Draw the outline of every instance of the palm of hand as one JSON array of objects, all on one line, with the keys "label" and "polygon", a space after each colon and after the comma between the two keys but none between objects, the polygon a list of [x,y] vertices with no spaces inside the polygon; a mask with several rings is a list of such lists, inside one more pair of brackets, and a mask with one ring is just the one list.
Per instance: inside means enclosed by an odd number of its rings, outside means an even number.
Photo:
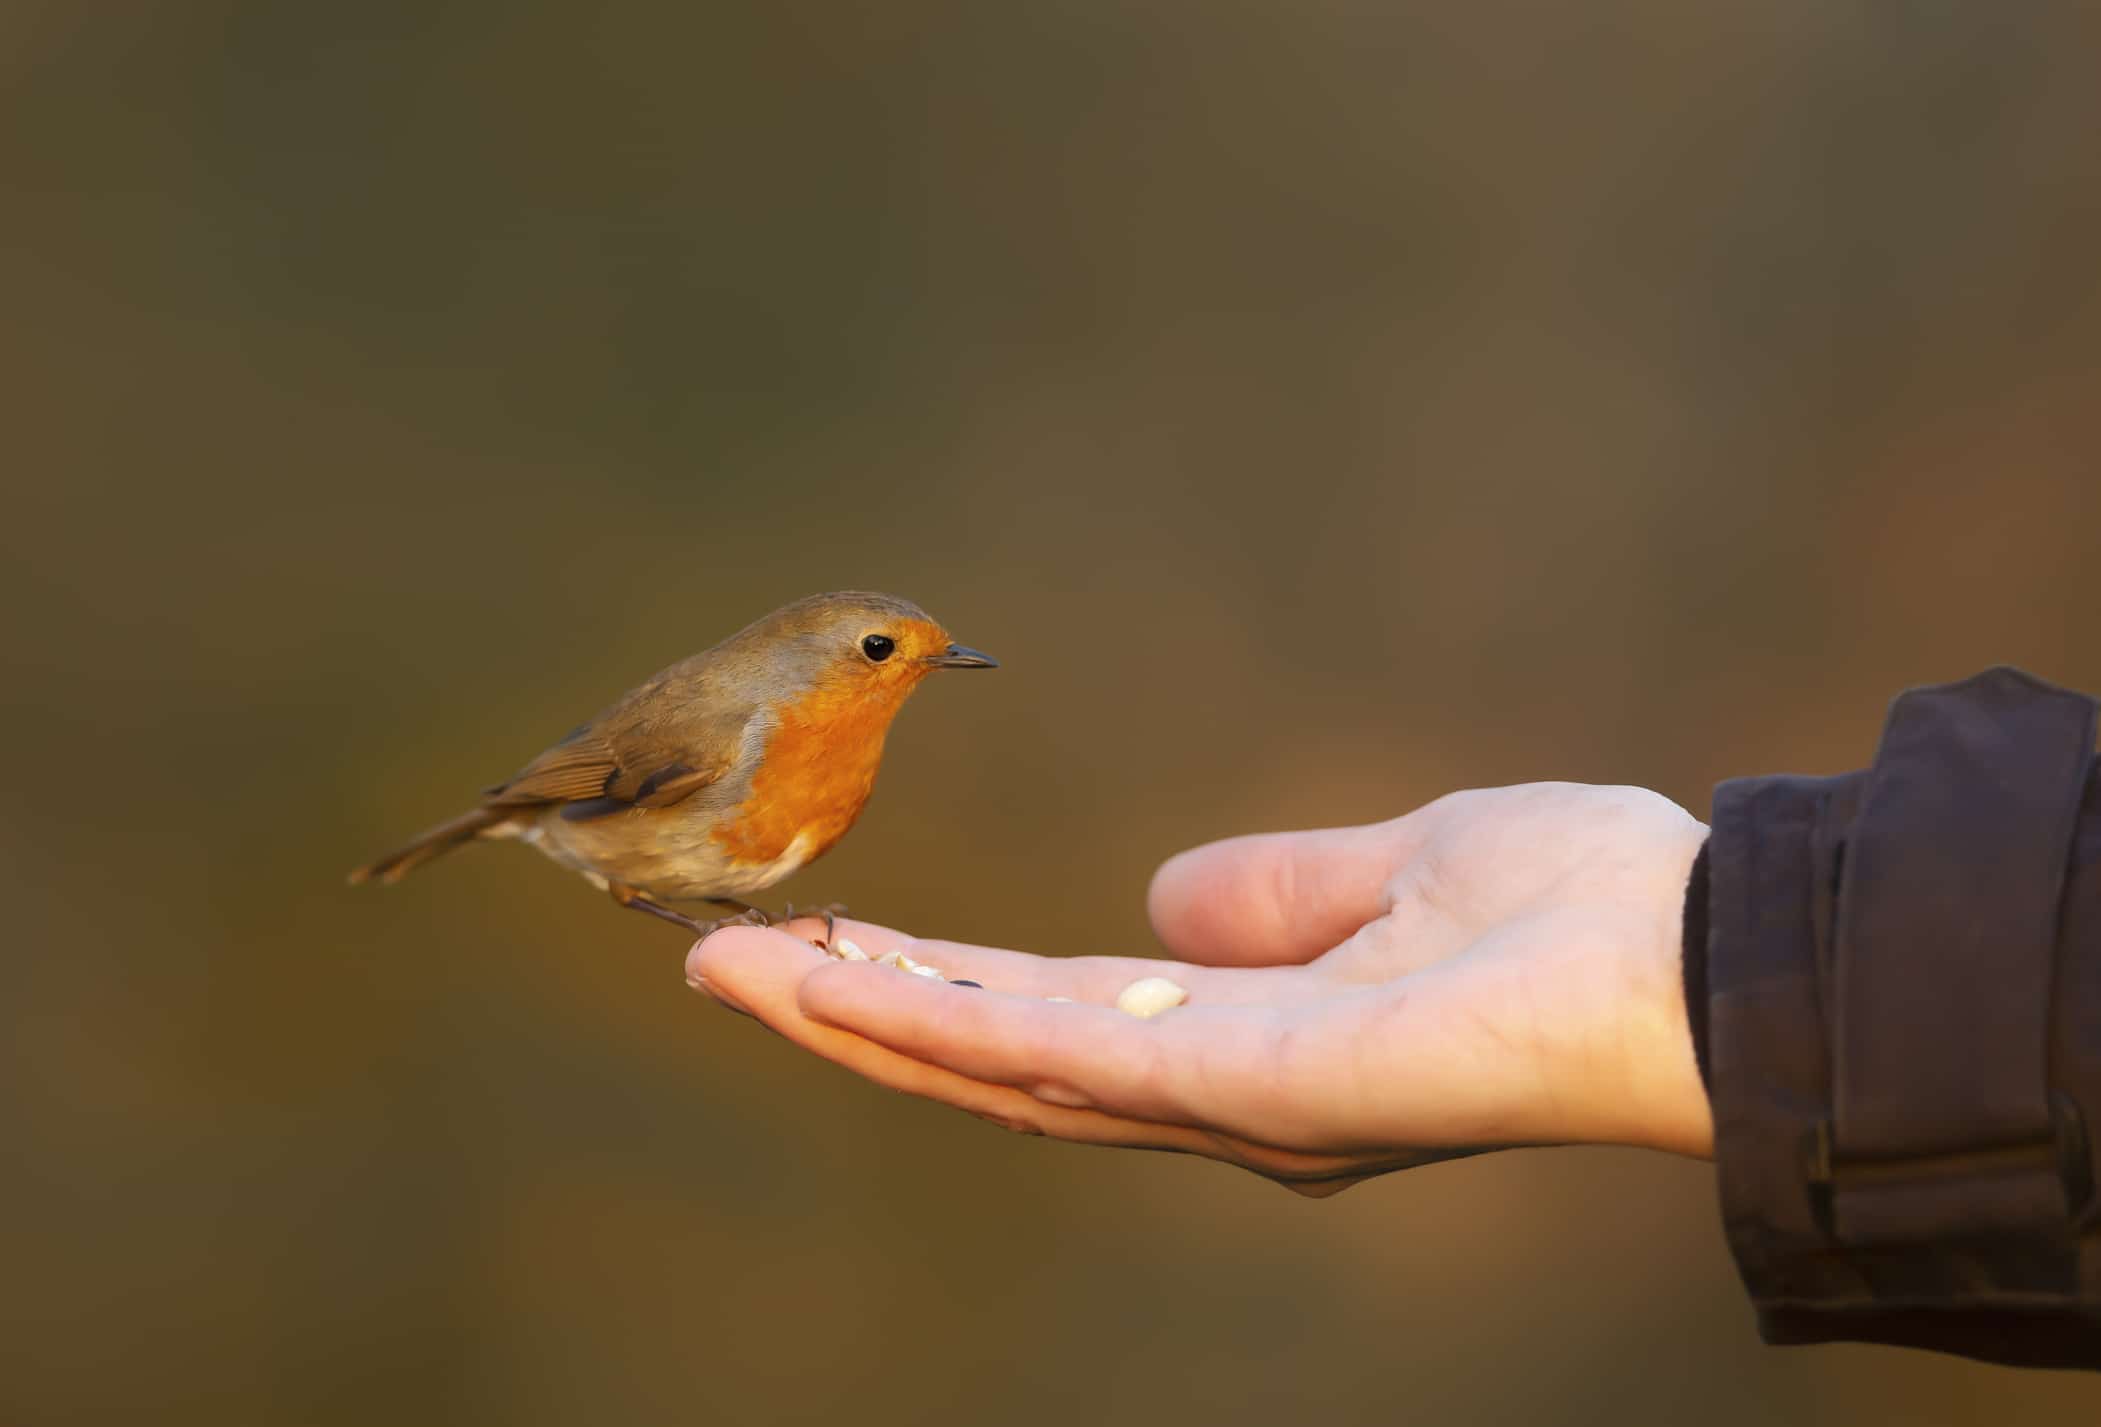
[{"label": "palm of hand", "polygon": [[[819,1053],[889,1086],[939,1099],[1013,1128],[1090,1142],[1189,1151],[1237,1163],[1308,1193],[1328,1193],[1380,1172],[1506,1144],[1598,1140],[1704,1153],[1711,1134],[1687,1035],[1678,979],[1679,919],[1686,876],[1705,829],[1670,801],[1639,789],[1542,784],[1456,794],[1389,823],[1361,828],[1236,839],[1183,854],[1160,869],[1150,901],[1156,930],[1182,962],[1116,957],[1054,958],[910,938],[866,924],[842,924],[873,955],[896,947],[987,989],[954,988],[870,966],[834,963],[795,937],[757,930],[725,930],[695,948],[688,965],[694,983]],[[1123,985],[1162,974],[1190,989],[1190,1003],[1150,1022],[1107,1009]]]}]

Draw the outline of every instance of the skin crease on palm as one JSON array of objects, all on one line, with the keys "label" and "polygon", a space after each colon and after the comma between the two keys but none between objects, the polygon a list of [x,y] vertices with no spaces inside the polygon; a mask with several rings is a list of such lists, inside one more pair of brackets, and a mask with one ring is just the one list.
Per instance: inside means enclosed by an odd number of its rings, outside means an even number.
[{"label": "skin crease on palm", "polygon": [[[874,1082],[947,1103],[1015,1130],[1089,1143],[1184,1151],[1235,1163],[1309,1195],[1327,1194],[1380,1173],[1465,1153],[1520,1144],[1613,1143],[1707,1155],[1713,1132],[1684,1013],[1680,966],[1683,894],[1706,827],[1674,803],[1643,788],[1535,784],[1456,793],[1381,825],[1234,838],[1177,855],[1156,873],[1148,902],[1153,926],[1173,959],[1107,956],[1051,957],[912,937],[865,923],[841,921],[839,932],[876,957],[895,948],[984,989],[956,987],[867,963],[839,962],[783,930],[728,928],[697,943],[686,962],[691,985]],[[1189,1003],[1146,1021],[1113,1009],[1116,993],[1136,979],[1159,974],[1188,988]]]}]

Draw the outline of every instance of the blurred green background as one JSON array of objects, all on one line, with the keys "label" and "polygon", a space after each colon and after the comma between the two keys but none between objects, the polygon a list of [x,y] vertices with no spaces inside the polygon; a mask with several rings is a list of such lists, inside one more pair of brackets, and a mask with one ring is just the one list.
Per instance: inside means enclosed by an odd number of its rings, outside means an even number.
[{"label": "blurred green background", "polygon": [[1647,783],[1701,810],[1724,775],[1859,766],[1893,691],[2004,661],[2099,690],[2101,21],[2087,4],[966,4],[16,3],[0,8],[0,346],[6,417],[0,882],[13,928],[0,1013],[0,1419],[9,1422],[1177,1422],[1760,1423],[2094,1421],[2101,1385],[1877,1349],[1764,1350],[1722,1244],[1709,1166],[1624,1151],[1531,1152],[1430,1168],[1315,1204],[1216,1165],[1027,1141],[851,1080],[685,990],[681,941],[517,848],[478,848],[393,890],[346,890],[342,871],[466,801],[633,680],[803,592],[869,586],[914,597],[1007,667],[915,700],[856,835],[781,890],[922,931],[1063,952],[1149,949],[1141,896],[1160,857],[1219,834],[1380,818],[1454,787],[1550,777]]}]

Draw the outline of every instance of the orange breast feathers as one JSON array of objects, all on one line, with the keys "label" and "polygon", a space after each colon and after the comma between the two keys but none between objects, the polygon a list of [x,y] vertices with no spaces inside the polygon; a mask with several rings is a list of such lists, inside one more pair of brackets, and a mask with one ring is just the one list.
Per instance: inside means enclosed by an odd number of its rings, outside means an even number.
[{"label": "orange breast feathers", "polygon": [[904,689],[894,698],[870,697],[868,689],[819,689],[779,712],[779,721],[763,752],[747,798],[720,820],[711,837],[738,863],[763,864],[777,860],[799,836],[809,835],[809,860],[830,848],[851,828],[872,792],[888,729],[903,700]]}]

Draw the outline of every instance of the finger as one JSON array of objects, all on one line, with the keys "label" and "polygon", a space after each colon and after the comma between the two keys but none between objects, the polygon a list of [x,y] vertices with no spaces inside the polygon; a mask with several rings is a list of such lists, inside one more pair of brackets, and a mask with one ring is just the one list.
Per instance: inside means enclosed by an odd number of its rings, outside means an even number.
[{"label": "finger", "polygon": [[1151,1122],[1194,1125],[1254,1142],[1312,1153],[1371,1153],[1400,1146],[1411,1152],[1560,1138],[1569,1116],[1540,1081],[1541,1065],[1508,1018],[1525,993],[1502,973],[1456,973],[1449,963],[1395,984],[1332,993],[1317,1004],[1274,1007],[1184,1005],[1147,1021],[1104,1009],[953,989],[853,963],[818,968],[801,981],[800,1004],[809,1016],[978,1081],[1021,1088],[1040,1100]]},{"label": "finger", "polygon": [[873,959],[897,950],[937,969],[949,980],[969,979],[990,990],[1045,999],[1057,997],[1095,1005],[1112,1005],[1119,993],[1135,981],[1151,976],[1175,981],[1206,1004],[1275,1004],[1311,998],[1323,993],[1327,980],[1302,968],[1219,968],[1157,958],[1108,956],[1051,957],[957,942],[918,938],[890,928],[841,919],[836,934]]},{"label": "finger", "polygon": [[1269,965],[1303,962],[1321,954],[1385,912],[1390,904],[1389,882],[1419,838],[1410,818],[1361,827],[1239,837],[1195,848],[1172,857],[1157,870],[1148,897],[1149,915],[1163,946],[1184,959],[1219,965]]},{"label": "finger", "polygon": [[[821,953],[791,937],[764,930],[728,929],[706,939],[689,964],[689,975],[734,998],[739,1008],[806,1049],[890,1089],[940,1101],[1012,1130],[1090,1144],[1196,1154],[1240,1166],[1276,1180],[1301,1193],[1321,1198],[1397,1164],[1368,1165],[1347,1156],[1302,1153],[1183,1125],[1148,1123],[1084,1108],[1049,1104],[1013,1087],[973,1080],[946,1068],[917,1061],[851,1033],[811,1020],[796,1004],[795,989],[800,979],[824,962]],[[949,996],[969,996],[968,990],[946,988]]]},{"label": "finger", "polygon": [[814,969],[800,984],[800,1008],[818,1021],[864,1036],[915,1060],[935,1064],[976,1080],[1015,1087],[1049,1103],[1159,1123],[1188,1124],[1286,1148],[1316,1152],[1355,1147],[1343,1126],[1354,1105],[1333,1102],[1332,1070],[1313,1057],[1285,1053],[1298,1035],[1290,1018],[1299,1008],[1185,1005],[1149,1021],[1091,1005],[1060,1005],[987,991],[963,994],[929,981],[852,963]]}]

